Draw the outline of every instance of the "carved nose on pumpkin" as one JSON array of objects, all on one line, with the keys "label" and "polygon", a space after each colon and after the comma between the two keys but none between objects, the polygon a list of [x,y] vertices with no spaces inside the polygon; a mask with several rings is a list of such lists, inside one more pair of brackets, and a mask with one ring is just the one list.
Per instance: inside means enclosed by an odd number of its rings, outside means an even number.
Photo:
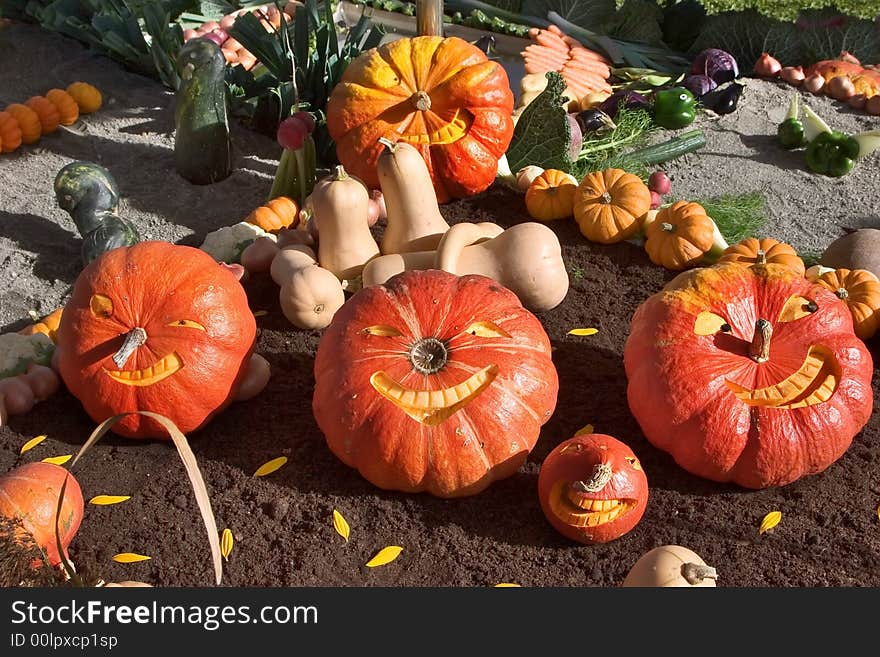
[{"label": "carved nose on pumpkin", "polygon": [[772,334],[772,325],[767,319],[759,318],[756,322],[753,338],[749,348],[749,357],[759,364],[769,360],[770,345]]},{"label": "carved nose on pumpkin", "polygon": [[594,466],[592,474],[589,479],[576,481],[572,483],[572,487],[579,492],[588,493],[595,493],[599,491],[610,481],[612,474],[612,469],[610,465],[606,463],[599,463]]}]

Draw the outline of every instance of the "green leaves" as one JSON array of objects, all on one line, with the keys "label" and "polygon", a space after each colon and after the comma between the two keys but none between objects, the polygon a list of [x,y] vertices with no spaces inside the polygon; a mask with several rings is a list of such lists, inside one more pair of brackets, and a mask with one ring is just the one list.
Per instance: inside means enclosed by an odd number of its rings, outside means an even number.
[{"label": "green leaves", "polygon": [[579,0],[523,0],[521,11],[524,14],[539,17],[546,17],[549,11],[553,11],[567,20],[582,27],[593,27],[613,20],[617,9],[615,0],[595,0],[591,1]]},{"label": "green leaves", "polygon": [[572,163],[568,155],[571,142],[571,130],[563,103],[562,96],[565,86],[564,78],[558,72],[548,72],[546,76],[548,81],[546,89],[525,108],[517,123],[511,143],[506,154],[511,172],[515,172],[528,165],[535,165],[547,169],[551,168],[567,171],[571,168]]}]

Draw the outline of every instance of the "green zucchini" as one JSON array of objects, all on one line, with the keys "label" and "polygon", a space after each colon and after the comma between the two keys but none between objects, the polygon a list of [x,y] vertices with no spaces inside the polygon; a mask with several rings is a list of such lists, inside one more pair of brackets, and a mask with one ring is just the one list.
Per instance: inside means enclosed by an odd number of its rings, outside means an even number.
[{"label": "green zucchini", "polygon": [[230,176],[232,155],[227,114],[227,103],[224,76],[226,62],[219,46],[206,38],[195,38],[185,43],[180,49],[177,60],[182,80],[176,94],[174,155],[176,170],[184,178],[194,184],[212,184]]},{"label": "green zucchini", "polygon": [[115,179],[107,169],[95,163],[86,161],[74,161],[64,166],[56,175],[54,182],[54,190],[59,207],[69,213],[83,239],[81,253],[84,266],[103,253],[117,247],[134,245],[140,238],[134,225],[118,216],[119,192]]},{"label": "green zucchini", "polygon": [[688,153],[695,151],[705,146],[706,140],[704,133],[699,128],[682,134],[666,141],[643,148],[624,155],[624,159],[638,163],[644,166],[650,166],[663,163],[677,158]]}]

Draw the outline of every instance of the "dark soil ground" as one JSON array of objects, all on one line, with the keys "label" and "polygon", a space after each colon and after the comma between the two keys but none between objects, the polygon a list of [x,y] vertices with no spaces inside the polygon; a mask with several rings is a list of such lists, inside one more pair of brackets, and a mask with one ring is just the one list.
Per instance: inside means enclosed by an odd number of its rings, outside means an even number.
[{"label": "dark soil ground", "polygon": [[[875,414],[844,456],[822,473],[780,488],[752,491],[706,481],[688,474],[646,441],[628,410],[622,353],[634,309],[673,276],[650,262],[641,247],[628,243],[604,247],[585,242],[572,221],[555,222],[571,277],[571,289],[562,305],[540,317],[551,339],[560,380],[559,404],[521,472],[472,498],[449,500],[379,491],[331,455],[312,417],[313,358],[322,333],[292,329],[279,310],[276,286],[265,276],[245,283],[253,311],[261,310],[257,351],[269,359],[274,373],[265,392],[250,402],[235,404],[190,439],[210,492],[219,528],[231,527],[236,541],[222,580],[226,586],[491,586],[503,581],[528,586],[617,587],[639,555],[656,546],[673,543],[691,547],[720,572],[719,587],[880,586],[880,534],[876,509],[880,500],[880,422]],[[134,442],[110,435],[86,455],[74,469],[86,499],[99,494],[131,495],[129,502],[105,507],[87,505],[84,522],[69,551],[81,574],[112,580],[140,580],[164,586],[211,586],[210,554],[191,490],[173,446],[163,441]],[[562,538],[545,520],[536,497],[539,465],[552,448],[587,423],[628,443],[641,460],[651,485],[647,511],[634,530],[611,543],[587,547]],[[0,429],[0,471],[48,456],[74,453],[95,426],[75,398],[65,390]],[[448,220],[497,221],[506,226],[527,220],[520,196],[495,188],[478,197],[441,208]],[[366,561],[387,544],[404,547],[399,559],[382,568],[365,568]],[[288,465],[263,479],[251,476],[262,463],[284,454]],[[338,509],[352,526],[349,543],[334,532],[331,510]],[[766,512],[782,511],[782,523],[761,536],[757,529]],[[124,565],[110,560],[119,551],[151,555],[150,561]],[[17,454],[24,441],[44,432],[50,439],[21,457]],[[79,245],[71,234],[65,250],[50,256],[75,261]],[[48,287],[64,287],[65,267],[45,277]],[[600,332],[587,338],[566,335],[571,328],[594,326]],[[154,83],[137,78],[164,106],[169,100]],[[0,223],[29,219],[17,209],[0,214]],[[159,155],[144,168],[167,164],[167,155]],[[243,193],[261,197],[263,188],[250,187]],[[140,189],[135,182],[122,182],[123,189]],[[7,324],[2,330],[19,329],[23,322]],[[877,343],[869,344],[876,360]]]}]

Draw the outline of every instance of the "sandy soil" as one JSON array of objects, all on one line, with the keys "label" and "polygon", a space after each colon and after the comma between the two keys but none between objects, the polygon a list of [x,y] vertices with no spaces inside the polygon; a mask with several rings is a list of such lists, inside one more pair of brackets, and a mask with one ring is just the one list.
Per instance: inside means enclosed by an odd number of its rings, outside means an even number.
[{"label": "sandy soil", "polygon": [[[880,497],[880,422],[875,415],[844,456],[823,473],[781,488],[753,492],[696,479],[647,443],[627,408],[622,353],[631,314],[672,275],[651,264],[640,247],[627,243],[606,247],[587,244],[571,221],[555,223],[573,283],[563,304],[541,317],[553,343],[561,385],[558,404],[527,464],[515,475],[475,497],[453,501],[378,491],[331,455],[311,415],[312,364],[320,333],[294,330],[279,312],[275,284],[261,276],[246,283],[252,309],[269,311],[258,319],[258,349],[273,365],[273,378],[259,399],[234,406],[192,438],[221,527],[231,527],[237,543],[225,571],[224,584],[234,586],[485,586],[504,581],[536,586],[616,586],[641,553],[666,542],[687,545],[719,568],[722,586],[880,586],[880,547],[876,511]],[[29,309],[43,315],[63,303],[80,268],[78,235],[68,216],[56,206],[51,184],[59,168],[73,159],[96,160],[115,174],[123,195],[122,214],[136,224],[143,237],[197,245],[208,231],[240,220],[265,197],[277,160],[277,147],[271,140],[235,126],[236,171],[229,179],[208,187],[193,187],[173,173],[173,96],[154,81],[127,72],[70,40],[29,26],[14,26],[0,32],[0,56],[28,64],[0,69],[0,104],[16,102],[76,80],[90,81],[104,91],[105,107],[74,125],[0,159],[0,332],[25,326]],[[759,189],[768,196],[771,216],[765,232],[803,249],[819,250],[847,226],[878,225],[880,173],[876,154],[846,178],[831,180],[804,172],[801,155],[779,151],[772,136],[784,113],[792,89],[773,83],[751,81],[735,115],[697,120],[709,137],[706,149],[669,165],[675,195],[684,198]],[[70,552],[81,572],[110,579],[138,579],[161,585],[210,585],[208,547],[185,476],[172,447],[164,442],[133,443],[113,436],[97,446],[75,469],[87,499],[96,494],[132,494],[130,502],[108,507],[90,506]],[[564,540],[544,521],[535,492],[538,468],[549,450],[587,423],[628,442],[643,461],[652,489],[646,516],[632,532],[609,544],[587,547]],[[0,472],[21,462],[74,452],[94,426],[75,398],[64,391],[0,429]],[[497,221],[506,226],[527,220],[520,198],[500,188],[442,208],[448,220]],[[853,132],[880,125],[820,97],[808,101],[833,127]],[[391,543],[405,548],[395,563],[374,570],[362,566],[378,549]],[[290,457],[286,467],[265,479],[251,477],[257,466],[281,454]],[[330,518],[336,507],[353,527],[348,544],[334,533]],[[783,511],[783,521],[773,532],[758,536],[759,521],[770,510]],[[125,550],[151,555],[150,561],[124,566],[109,557]],[[26,439],[46,432],[50,439],[21,458],[17,452]],[[585,339],[566,335],[571,327],[596,326],[600,333]]]}]

